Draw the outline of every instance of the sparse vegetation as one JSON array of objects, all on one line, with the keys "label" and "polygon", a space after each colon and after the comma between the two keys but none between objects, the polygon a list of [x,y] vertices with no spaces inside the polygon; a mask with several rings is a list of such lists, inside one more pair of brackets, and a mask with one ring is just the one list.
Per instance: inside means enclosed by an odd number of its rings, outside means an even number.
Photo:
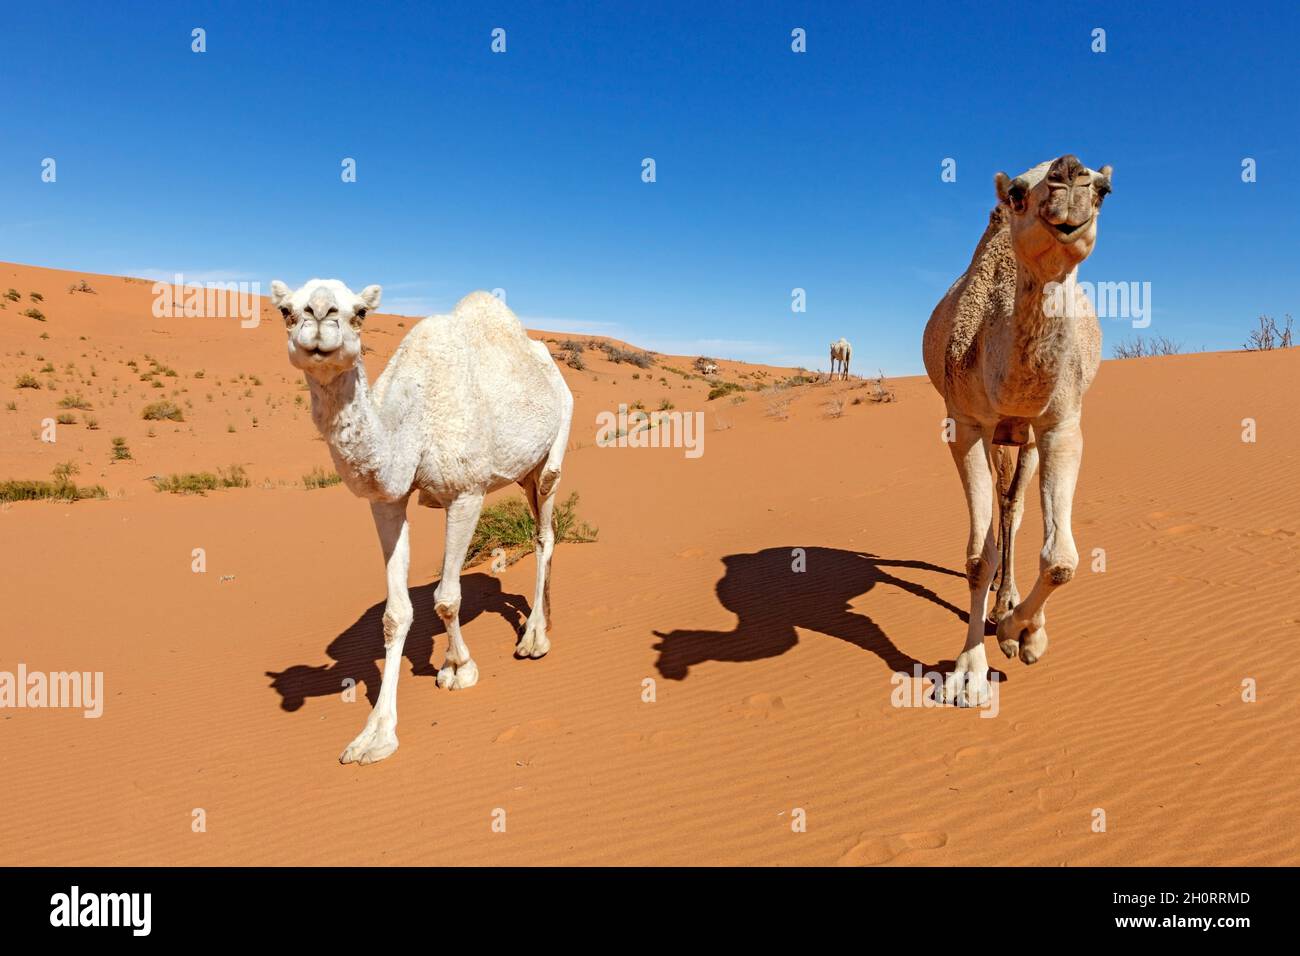
[{"label": "sparse vegetation", "polygon": [[650,368],[653,364],[653,358],[650,353],[621,348],[610,343],[600,343],[599,347],[605,352],[608,359],[615,364],[626,363],[642,369]]},{"label": "sparse vegetation", "polygon": [[62,398],[59,403],[60,407],[73,409],[88,410],[92,408],[91,404],[78,393],[69,393]]},{"label": "sparse vegetation", "polygon": [[125,460],[130,460],[132,456],[126,441],[125,437],[115,437],[111,439],[112,449],[112,456],[114,461]]},{"label": "sparse vegetation", "polygon": [[146,420],[169,420],[177,422],[184,421],[183,413],[180,407],[169,401],[159,401],[146,406],[140,416]]},{"label": "sparse vegetation", "polygon": [[339,484],[343,481],[336,472],[329,472],[318,466],[303,476],[302,481],[306,489],[311,490],[324,488]]},{"label": "sparse vegetation", "polygon": [[707,400],[711,401],[725,396],[734,392],[743,391],[743,386],[733,382],[724,382],[712,387],[708,393]]},{"label": "sparse vegetation", "polygon": [[829,401],[824,405],[825,414],[826,418],[837,419],[842,417],[845,409],[844,399],[836,398]]},{"label": "sparse vegetation", "polygon": [[1157,336],[1147,339],[1139,335],[1131,340],[1123,340],[1112,346],[1112,356],[1117,359],[1125,359],[1179,354],[1182,350],[1182,344],[1163,336]]},{"label": "sparse vegetation", "polygon": [[24,373],[19,375],[16,381],[16,387],[20,389],[41,389],[41,384],[34,376],[29,373]]},{"label": "sparse vegetation", "polygon": [[1291,348],[1293,344],[1292,316],[1287,314],[1281,327],[1271,316],[1260,316],[1258,320],[1259,327],[1252,331],[1247,342],[1243,345],[1244,349],[1252,351],[1265,351],[1283,348]]},{"label": "sparse vegetation", "polygon": [[31,301],[36,302],[43,302],[44,298],[42,294],[34,291],[29,293],[29,297]]},{"label": "sparse vegetation", "polygon": [[107,493],[102,486],[79,487],[71,480],[80,470],[74,462],[65,462],[57,465],[52,471],[52,481],[13,480],[0,482],[0,502],[7,502],[29,500],[52,500],[75,501],[92,498],[107,498]]},{"label": "sparse vegetation", "polygon": [[884,375],[882,370],[878,370],[879,374],[878,378],[871,382],[871,389],[870,398],[873,403],[889,403],[897,400],[896,394],[889,385]]},{"label": "sparse vegetation", "polygon": [[17,302],[21,300],[21,295],[15,288],[10,288],[4,293],[4,298],[10,301]]},{"label": "sparse vegetation", "polygon": [[243,488],[251,486],[243,467],[236,464],[227,469],[218,468],[216,473],[209,472],[179,473],[153,478],[157,491],[179,494],[193,494],[204,495],[208,491],[226,488]]},{"label": "sparse vegetation", "polygon": [[33,307],[26,310],[20,314],[38,321],[45,322],[47,317],[39,310]]},{"label": "sparse vegetation", "polygon": [[70,284],[68,288],[68,293],[82,293],[95,294],[95,290],[91,287],[85,279],[82,279],[77,282]]},{"label": "sparse vegetation", "polygon": [[61,425],[71,425],[76,424],[77,420],[76,416],[69,412],[64,412],[57,415],[56,422]]},{"label": "sparse vegetation", "polygon": [[[506,551],[508,563],[517,560],[524,552],[533,550],[537,524],[528,505],[521,497],[512,497],[500,503],[484,508],[470,543],[465,565],[472,565],[487,558],[496,548]],[[557,502],[554,511],[555,536],[557,542],[589,542],[597,540],[598,530],[577,518],[578,493],[574,492],[563,502]]]}]

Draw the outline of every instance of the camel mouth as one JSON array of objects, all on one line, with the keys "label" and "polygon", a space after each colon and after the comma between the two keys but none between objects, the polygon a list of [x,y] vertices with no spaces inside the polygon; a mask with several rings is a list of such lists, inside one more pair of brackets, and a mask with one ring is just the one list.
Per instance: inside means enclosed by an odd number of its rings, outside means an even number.
[{"label": "camel mouth", "polygon": [[1067,222],[1059,223],[1051,223],[1044,220],[1044,224],[1056,234],[1057,238],[1063,241],[1068,241],[1074,238],[1085,230],[1092,223],[1092,216],[1085,221],[1077,225],[1073,225]]}]

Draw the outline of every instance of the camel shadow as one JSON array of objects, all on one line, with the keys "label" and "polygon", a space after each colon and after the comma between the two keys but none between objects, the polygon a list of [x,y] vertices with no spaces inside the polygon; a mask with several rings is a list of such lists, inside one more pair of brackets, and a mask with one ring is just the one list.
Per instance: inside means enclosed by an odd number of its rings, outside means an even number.
[{"label": "camel shadow", "polygon": [[819,632],[845,641],[877,655],[892,671],[912,673],[917,664],[923,673],[952,671],[953,660],[925,663],[902,651],[870,617],[850,609],[849,603],[878,585],[888,584],[945,609],[965,624],[969,619],[968,612],[947,601],[926,586],[892,575],[886,568],[910,569],[961,578],[962,573],[920,561],[883,559],[869,553],[817,547],[801,548],[806,560],[803,572],[795,572],[795,547],[773,547],[755,553],[737,554],[722,558],[726,571],[715,587],[718,601],[739,618],[733,631],[685,630],[653,633],[662,640],[653,647],[660,653],[655,666],[665,679],[684,680],[692,667],[707,661],[744,662],[780,656],[798,644],[797,628]]},{"label": "camel shadow", "polygon": [[[382,618],[386,601],[372,606],[327,646],[326,653],[336,662],[331,665],[295,664],[280,672],[267,671],[266,676],[272,678],[271,687],[281,695],[281,709],[292,712],[300,709],[307,698],[329,696],[344,693],[344,679],[350,678],[358,685],[365,683],[367,698],[373,707],[377,699],[381,675],[378,664],[384,657]],[[504,593],[499,579],[486,574],[477,573],[461,576],[462,606],[460,621],[463,626],[486,612],[498,614],[510,623],[516,634],[520,634],[530,610],[528,602],[521,596]],[[436,676],[437,669],[432,660],[435,639],[447,631],[434,610],[435,582],[409,590],[415,616],[404,647],[404,657],[410,662],[413,676]]]}]

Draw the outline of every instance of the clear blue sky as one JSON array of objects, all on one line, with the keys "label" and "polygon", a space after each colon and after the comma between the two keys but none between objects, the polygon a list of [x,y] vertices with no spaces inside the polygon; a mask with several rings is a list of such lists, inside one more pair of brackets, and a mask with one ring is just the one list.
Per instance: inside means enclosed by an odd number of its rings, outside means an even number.
[{"label": "clear blue sky", "polygon": [[[675,3],[365,4],[322,2],[307,4],[8,4],[0,72],[0,259],[95,272],[298,281],[317,275],[385,286],[385,311],[442,312],[470,289],[504,287],[512,308],[534,326],[614,334],[654,349],[826,367],[826,343],[843,334],[855,343],[855,371],[920,372],[919,339],[930,310],[967,263],[993,203],[993,172],[1016,173],[1065,151],[1116,170],[1097,245],[1081,279],[1151,282],[1155,332],[1199,348],[1236,348],[1258,314],[1300,313],[1300,178],[1285,165],[1300,159],[1300,6],[1291,1],[1239,4],[985,4]],[[807,313],[790,312],[791,288],[807,289]],[[1109,343],[1133,333],[1125,322],[1103,323]],[[492,28],[507,30],[507,53],[489,52]],[[40,182],[42,158],[57,159],[57,183]],[[207,53],[191,53],[191,28],[207,30]],[[808,53],[790,51],[792,28],[806,28]],[[1258,182],[1241,183],[1242,158],[1258,161]],[[342,158],[357,160],[357,183],[340,182]],[[657,160],[657,183],[641,182],[642,157]],[[1093,28],[1106,29],[1107,53],[1090,52]],[[957,160],[957,182],[941,182],[941,161]]]}]

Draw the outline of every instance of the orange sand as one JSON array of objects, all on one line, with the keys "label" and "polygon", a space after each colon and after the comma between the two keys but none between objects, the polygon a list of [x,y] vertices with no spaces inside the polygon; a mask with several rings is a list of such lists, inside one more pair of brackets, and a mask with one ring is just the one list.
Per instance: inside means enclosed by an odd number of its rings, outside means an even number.
[{"label": "orange sand", "polygon": [[[578,401],[562,492],[579,491],[581,516],[600,528],[598,543],[560,545],[554,563],[552,653],[537,663],[511,657],[535,572],[531,555],[496,577],[482,564],[464,575],[464,633],[481,670],[479,686],[456,694],[434,686],[446,640],[431,607],[444,517],[412,505],[412,591],[416,612],[399,689],[399,752],[374,767],[340,766],[336,757],[362,726],[369,704],[343,701],[342,678],[352,676],[372,695],[378,688],[384,577],[368,508],[342,487],[305,491],[301,475],[329,464],[270,307],[256,330],[229,319],[152,319],[150,282],[85,274],[96,295],[65,291],[81,274],[0,263],[0,286],[23,294],[0,313],[0,400],[0,478],[45,478],[57,462],[76,461],[80,483],[105,485],[109,501],[15,503],[0,508],[0,670],[103,670],[107,703],[98,721],[64,710],[1,710],[0,864],[1300,864],[1292,798],[1299,783],[1294,648],[1300,629],[1300,440],[1293,389],[1300,353],[1212,354],[1105,363],[1085,404],[1085,456],[1074,510],[1081,573],[1048,604],[1049,653],[1031,668],[989,652],[1002,675],[996,718],[954,708],[891,706],[892,672],[949,663],[963,640],[965,510],[955,470],[940,437],[941,401],[924,379],[898,380],[896,404],[851,403],[869,391],[861,381],[793,387],[784,420],[760,391],[706,402],[707,384],[664,369],[689,369],[690,358],[662,356],[651,373],[585,355],[589,371],[563,370]],[[705,450],[596,448],[595,414],[639,399],[652,410],[666,397],[681,411],[707,410]],[[155,492],[147,476],[242,463],[255,486],[188,498]],[[36,437],[66,392],[81,392],[101,427],[61,426],[54,446]],[[372,378],[414,321],[381,314],[366,323]],[[1042,534],[1035,501],[1021,533],[1021,591],[1030,583]],[[143,422],[139,409],[176,389],[186,422]],[[123,363],[148,354],[179,373],[154,390]],[[793,371],[721,362],[723,379],[766,382]],[[110,464],[110,438],[126,437],[134,459]],[[46,323],[19,315],[41,291]],[[191,573],[191,550],[206,549],[208,573]],[[23,371],[56,387],[16,390]],[[1244,417],[1258,422],[1258,442],[1240,441]],[[806,548],[807,572],[791,573],[794,548]],[[1093,549],[1105,549],[1106,572],[1089,572]],[[1258,702],[1241,701],[1244,679],[1257,681]],[[206,811],[207,832],[191,832],[193,809]],[[1106,833],[1092,832],[1096,808],[1106,811]],[[496,809],[506,810],[506,833],[491,829]],[[791,829],[796,807],[806,814],[806,833]]]}]

